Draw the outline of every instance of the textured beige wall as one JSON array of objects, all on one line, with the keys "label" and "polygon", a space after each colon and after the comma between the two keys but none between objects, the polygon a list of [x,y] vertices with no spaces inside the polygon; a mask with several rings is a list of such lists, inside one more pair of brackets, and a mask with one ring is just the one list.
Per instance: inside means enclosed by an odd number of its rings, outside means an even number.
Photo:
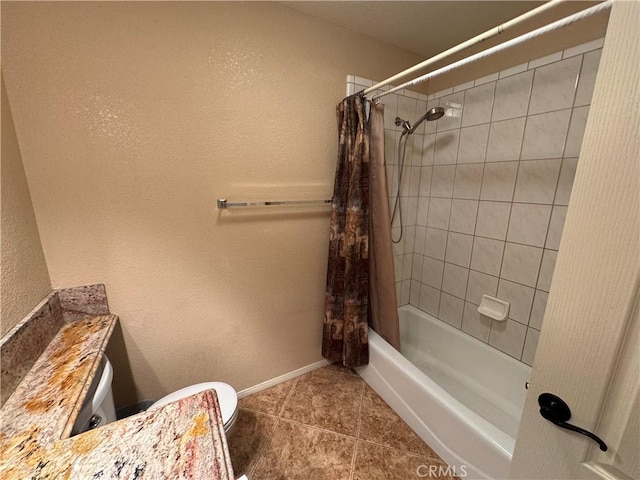
[{"label": "textured beige wall", "polygon": [[320,344],[328,230],[327,208],[221,212],[214,207],[217,196],[232,199],[329,198],[332,191],[336,149],[335,105],[344,95],[347,73],[381,79],[421,60],[416,56],[272,3],[165,2],[88,3],[3,3],[3,67],[52,282],[55,287],[105,282],[112,312],[119,313],[137,392],[116,390],[117,402],[156,397],[189,384],[210,380],[226,381],[241,389],[320,360]]},{"label": "textured beige wall", "polygon": [[4,78],[1,84],[1,127],[2,131],[0,176],[1,180],[1,238],[0,255],[1,259],[0,308],[0,337],[6,333],[17,323],[51,291],[51,284],[41,244],[29,190],[26,179],[11,112],[5,89]]}]

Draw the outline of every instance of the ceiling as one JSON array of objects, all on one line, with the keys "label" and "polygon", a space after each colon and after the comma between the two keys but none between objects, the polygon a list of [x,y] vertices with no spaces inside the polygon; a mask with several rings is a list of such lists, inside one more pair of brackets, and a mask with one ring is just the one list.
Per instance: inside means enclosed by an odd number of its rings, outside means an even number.
[{"label": "ceiling", "polygon": [[539,1],[287,1],[279,3],[295,10],[343,27],[355,32],[372,37],[418,54],[423,57],[427,58],[432,56],[511,19],[544,3]]}]

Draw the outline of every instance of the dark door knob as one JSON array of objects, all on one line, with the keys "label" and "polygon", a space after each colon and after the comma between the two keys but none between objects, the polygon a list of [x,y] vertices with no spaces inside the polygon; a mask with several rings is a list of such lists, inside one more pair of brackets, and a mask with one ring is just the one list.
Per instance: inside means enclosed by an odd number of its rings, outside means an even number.
[{"label": "dark door knob", "polygon": [[593,440],[598,444],[601,451],[607,451],[608,447],[598,436],[586,430],[566,422],[571,418],[571,412],[569,406],[559,397],[550,393],[542,393],[538,398],[538,403],[540,407],[540,413],[542,417],[560,427],[569,430],[582,434]]}]

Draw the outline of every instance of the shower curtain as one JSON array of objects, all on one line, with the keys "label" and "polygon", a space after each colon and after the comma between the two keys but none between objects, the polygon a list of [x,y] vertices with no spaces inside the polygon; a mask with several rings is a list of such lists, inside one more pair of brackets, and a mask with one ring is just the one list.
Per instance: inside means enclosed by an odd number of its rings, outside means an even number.
[{"label": "shower curtain", "polygon": [[328,267],[325,298],[322,347],[322,356],[330,361],[339,361],[348,367],[357,367],[368,363],[368,288],[369,178],[369,131],[365,116],[365,98],[357,94],[344,99],[337,107],[339,146],[331,213]]},{"label": "shower curtain", "polygon": [[339,361],[347,367],[357,367],[368,363],[368,323],[394,347],[399,348],[399,334],[386,177],[384,162],[384,139],[383,106],[370,104],[370,118],[367,124],[365,112],[366,100],[361,93],[346,98],[337,106],[339,149],[331,213],[329,253],[323,327],[322,356],[330,361]]},{"label": "shower curtain", "polygon": [[370,211],[369,234],[370,304],[370,323],[373,329],[395,348],[400,351],[400,337],[392,244],[390,212],[384,152],[384,104],[372,104],[370,111]]}]

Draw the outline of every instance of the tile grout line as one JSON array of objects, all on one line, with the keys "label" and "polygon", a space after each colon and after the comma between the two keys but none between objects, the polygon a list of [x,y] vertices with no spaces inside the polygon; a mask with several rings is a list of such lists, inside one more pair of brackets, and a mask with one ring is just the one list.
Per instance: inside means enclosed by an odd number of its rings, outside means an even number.
[{"label": "tile grout line", "polygon": [[271,440],[274,434],[276,429],[280,422],[280,418],[276,418],[276,422],[275,422],[264,443],[260,449],[250,470],[247,474],[248,477],[251,478],[259,463],[271,442]]},{"label": "tile grout line", "polygon": [[362,414],[364,399],[365,386],[365,382],[363,380],[361,387],[361,392],[359,408],[358,413],[358,417],[354,447],[351,464],[350,471],[350,480],[354,480],[353,479],[355,472],[355,466],[357,455],[357,449],[360,433],[362,418]]},{"label": "tile grout line", "polygon": [[[537,70],[537,68],[532,69],[533,72],[529,89],[527,103],[527,107],[522,137],[519,150],[515,175],[513,190],[510,203],[511,205],[507,222],[507,231],[505,237],[498,276],[499,279],[497,288],[499,288],[500,281],[502,278],[502,272],[507,244],[509,235],[509,228],[513,211],[513,206],[517,184],[518,176],[520,169],[520,165],[526,134],[526,129],[530,115],[529,111],[531,107],[531,103]],[[490,342],[495,320],[492,320],[490,325],[488,338],[486,343],[491,346],[493,346]],[[520,362],[521,355],[516,359]],[[524,339],[523,341],[523,349],[524,347]]]},{"label": "tile grout line", "polygon": [[[308,374],[304,374],[299,376],[298,376],[292,386],[290,391],[282,404],[279,411],[278,410],[277,418],[281,418],[284,412],[286,406],[288,402],[292,396],[299,381],[301,377],[306,375]],[[306,372],[309,373],[311,372]]]},{"label": "tile grout line", "polygon": [[267,449],[276,430],[282,419],[281,416],[288,401],[292,395],[299,380],[304,374],[295,379],[290,391],[287,396],[280,409],[277,415],[269,415],[269,417],[277,419],[276,420],[264,444],[260,449],[250,470],[247,474],[250,478],[252,476],[260,461]]}]

